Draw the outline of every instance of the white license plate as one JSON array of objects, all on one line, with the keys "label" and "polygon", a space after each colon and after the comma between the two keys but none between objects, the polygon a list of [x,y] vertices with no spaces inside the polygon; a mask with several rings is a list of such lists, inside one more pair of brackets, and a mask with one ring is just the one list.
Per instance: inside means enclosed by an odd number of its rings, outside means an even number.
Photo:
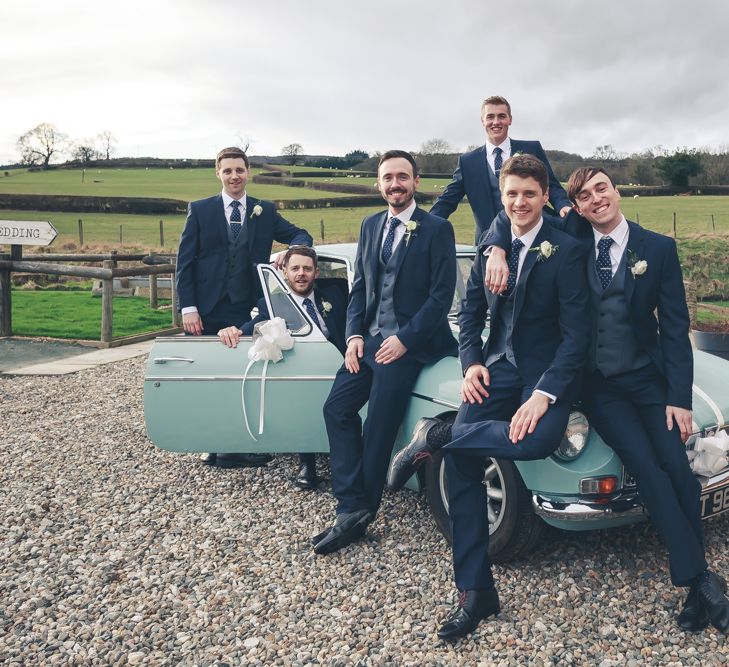
[{"label": "white license plate", "polygon": [[722,487],[715,488],[701,495],[701,517],[704,518],[721,513],[725,511],[729,510],[729,478]]}]

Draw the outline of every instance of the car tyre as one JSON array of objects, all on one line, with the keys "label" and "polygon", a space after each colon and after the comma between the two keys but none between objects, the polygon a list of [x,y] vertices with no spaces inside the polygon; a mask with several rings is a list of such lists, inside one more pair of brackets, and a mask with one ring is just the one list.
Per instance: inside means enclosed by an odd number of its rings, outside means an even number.
[{"label": "car tyre", "polygon": [[[532,506],[532,498],[513,462],[500,459],[487,459],[484,468],[484,482],[488,487],[490,532],[489,551],[490,560],[495,563],[512,561],[527,554],[538,542],[545,528],[545,524],[534,512]],[[423,467],[422,478],[429,507],[438,528],[450,545],[452,541],[452,532],[448,513],[447,484],[442,450],[433,454]]]}]

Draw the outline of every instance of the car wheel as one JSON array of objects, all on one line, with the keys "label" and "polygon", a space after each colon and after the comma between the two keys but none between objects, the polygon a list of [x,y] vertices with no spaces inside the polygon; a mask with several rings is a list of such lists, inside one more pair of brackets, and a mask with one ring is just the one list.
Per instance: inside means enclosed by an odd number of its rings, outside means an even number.
[{"label": "car wheel", "polygon": [[[484,483],[487,489],[487,509],[489,520],[489,555],[492,562],[508,562],[526,554],[536,544],[543,532],[545,524],[533,511],[531,495],[513,462],[506,460],[488,458],[484,466]],[[448,507],[447,482],[442,450],[435,453],[426,463],[423,470],[426,497],[437,527],[451,544],[452,536]]]}]

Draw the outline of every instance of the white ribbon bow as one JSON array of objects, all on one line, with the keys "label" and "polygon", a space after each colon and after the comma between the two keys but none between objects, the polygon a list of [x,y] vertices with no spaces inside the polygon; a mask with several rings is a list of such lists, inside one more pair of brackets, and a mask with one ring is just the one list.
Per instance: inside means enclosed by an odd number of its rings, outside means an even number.
[{"label": "white ribbon bow", "polygon": [[727,453],[729,450],[729,436],[726,431],[719,431],[716,435],[697,439],[693,451],[687,452],[693,472],[699,475],[710,477],[714,475],[729,466],[729,459]]}]

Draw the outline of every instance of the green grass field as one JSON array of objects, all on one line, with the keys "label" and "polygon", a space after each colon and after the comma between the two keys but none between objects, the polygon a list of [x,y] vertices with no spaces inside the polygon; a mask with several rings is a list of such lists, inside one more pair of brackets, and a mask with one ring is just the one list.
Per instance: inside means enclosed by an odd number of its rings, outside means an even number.
[{"label": "green grass field", "polygon": [[[35,291],[15,289],[11,292],[13,331],[14,335],[44,336],[75,339],[98,340],[100,336],[101,314],[101,297],[93,296],[90,291],[65,291],[43,290]],[[149,300],[141,297],[116,297],[114,301],[113,334],[114,338],[171,327],[171,311],[156,311],[149,308]]]},{"label": "green grass field", "polygon": [[[10,176],[0,176],[0,194],[27,194],[150,197],[179,199],[186,201],[208,197],[220,190],[221,186],[212,168],[164,169],[144,169],[140,168],[118,169],[113,168],[103,169],[87,169],[83,183],[81,169],[59,169],[47,171],[31,172],[24,169],[10,170]],[[349,196],[345,193],[325,192],[303,188],[250,183],[246,190],[253,196],[265,199],[304,199]],[[253,175],[260,173],[261,169],[252,169]]]}]

